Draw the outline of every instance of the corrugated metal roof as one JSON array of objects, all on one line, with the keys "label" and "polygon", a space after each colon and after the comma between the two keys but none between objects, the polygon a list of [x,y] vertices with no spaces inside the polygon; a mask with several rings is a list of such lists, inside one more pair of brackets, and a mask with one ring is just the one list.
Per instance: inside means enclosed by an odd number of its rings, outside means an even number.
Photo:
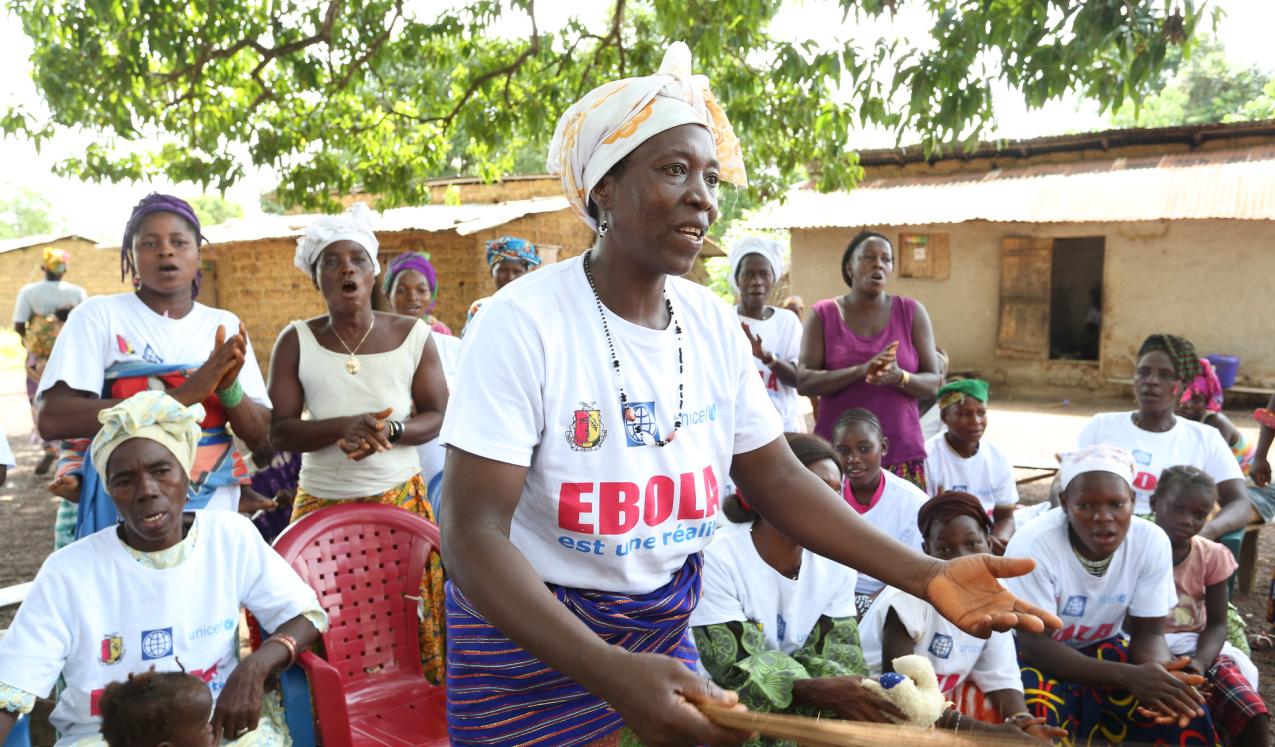
[{"label": "corrugated metal roof", "polygon": [[96,243],[95,240],[76,234],[41,234],[21,237],[0,241],[0,254],[55,242],[67,239],[77,239]]},{"label": "corrugated metal roof", "polygon": [[1055,164],[938,176],[869,179],[850,192],[819,193],[806,189],[791,190],[785,203],[766,207],[748,223],[752,228],[773,229],[941,224],[977,221],[1044,223],[1055,222],[1120,222],[1171,219],[1214,219],[1275,220],[1275,145],[1247,149]]},{"label": "corrugated metal roof", "polygon": [[[505,224],[527,215],[569,209],[568,201],[562,197],[542,197],[494,204],[434,205],[388,209],[374,220],[376,233],[391,233],[405,231],[427,231],[432,232],[453,230],[462,235],[469,235]],[[301,214],[242,219],[204,228],[205,235],[214,244],[298,237],[303,233],[308,225],[322,216],[318,214]]]}]

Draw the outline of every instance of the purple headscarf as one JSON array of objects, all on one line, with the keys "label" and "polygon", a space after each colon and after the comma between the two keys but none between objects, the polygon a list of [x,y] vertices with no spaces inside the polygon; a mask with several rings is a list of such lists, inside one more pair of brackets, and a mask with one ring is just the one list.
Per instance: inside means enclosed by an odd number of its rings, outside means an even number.
[{"label": "purple headscarf", "polygon": [[428,253],[410,252],[396,256],[389,263],[383,281],[383,290],[388,299],[398,275],[407,270],[414,270],[420,272],[426,279],[431,291],[432,299],[425,313],[432,310],[437,302],[437,276],[436,271],[432,264]]},{"label": "purple headscarf", "polygon": [[[142,220],[153,213],[168,212],[176,215],[186,221],[195,233],[197,245],[201,246],[208,241],[202,234],[199,220],[192,206],[184,200],[175,196],[156,193],[151,193],[145,197],[134,207],[126,226],[121,244],[121,280],[128,276],[136,277],[137,271],[132,250],[132,243]],[[197,270],[196,276],[192,283],[192,298],[198,297],[203,272]]]}]

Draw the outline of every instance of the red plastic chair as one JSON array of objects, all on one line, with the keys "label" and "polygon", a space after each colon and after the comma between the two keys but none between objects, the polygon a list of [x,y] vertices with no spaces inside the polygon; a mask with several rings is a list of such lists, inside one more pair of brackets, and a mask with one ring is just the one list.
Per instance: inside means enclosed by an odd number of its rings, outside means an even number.
[{"label": "red plastic chair", "polygon": [[323,747],[448,745],[444,687],[431,685],[424,677],[420,660],[418,607],[421,581],[429,554],[440,545],[437,525],[399,508],[359,503],[326,508],[306,516],[286,529],[273,546],[315,591],[330,620],[330,630],[322,636],[325,658],[305,651],[297,661],[309,678]]}]

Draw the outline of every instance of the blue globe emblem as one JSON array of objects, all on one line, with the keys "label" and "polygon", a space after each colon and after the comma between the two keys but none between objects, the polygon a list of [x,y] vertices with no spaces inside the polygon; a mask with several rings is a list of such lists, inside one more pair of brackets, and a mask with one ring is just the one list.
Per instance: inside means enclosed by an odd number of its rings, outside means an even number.
[{"label": "blue globe emblem", "polygon": [[630,446],[637,446],[654,444],[660,437],[655,419],[653,403],[630,403],[628,406],[633,415],[632,420],[625,418],[625,425],[626,437]]},{"label": "blue globe emblem", "polygon": [[165,628],[142,632],[141,645],[143,660],[149,660],[163,658],[172,654],[173,650],[172,628]]}]

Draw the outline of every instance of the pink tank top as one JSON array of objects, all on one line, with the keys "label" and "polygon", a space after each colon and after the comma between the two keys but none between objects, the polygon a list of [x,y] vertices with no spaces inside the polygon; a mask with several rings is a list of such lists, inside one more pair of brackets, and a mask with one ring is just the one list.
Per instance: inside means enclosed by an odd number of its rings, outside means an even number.
[{"label": "pink tank top", "polygon": [[[896,387],[872,385],[861,379],[836,394],[821,396],[815,433],[831,441],[835,422],[844,411],[854,406],[874,412],[882,424],[890,446],[882,464],[891,465],[925,458],[926,454],[919,418],[917,400]],[[843,323],[841,308],[835,299],[824,299],[814,304],[813,308],[821,322],[824,335],[825,371],[850,367],[868,361],[893,341],[898,340],[897,362],[900,368],[911,373],[918,372],[919,358],[911,335],[916,302],[912,299],[894,295],[891,299],[890,321],[882,332],[870,338],[858,336]]]}]

